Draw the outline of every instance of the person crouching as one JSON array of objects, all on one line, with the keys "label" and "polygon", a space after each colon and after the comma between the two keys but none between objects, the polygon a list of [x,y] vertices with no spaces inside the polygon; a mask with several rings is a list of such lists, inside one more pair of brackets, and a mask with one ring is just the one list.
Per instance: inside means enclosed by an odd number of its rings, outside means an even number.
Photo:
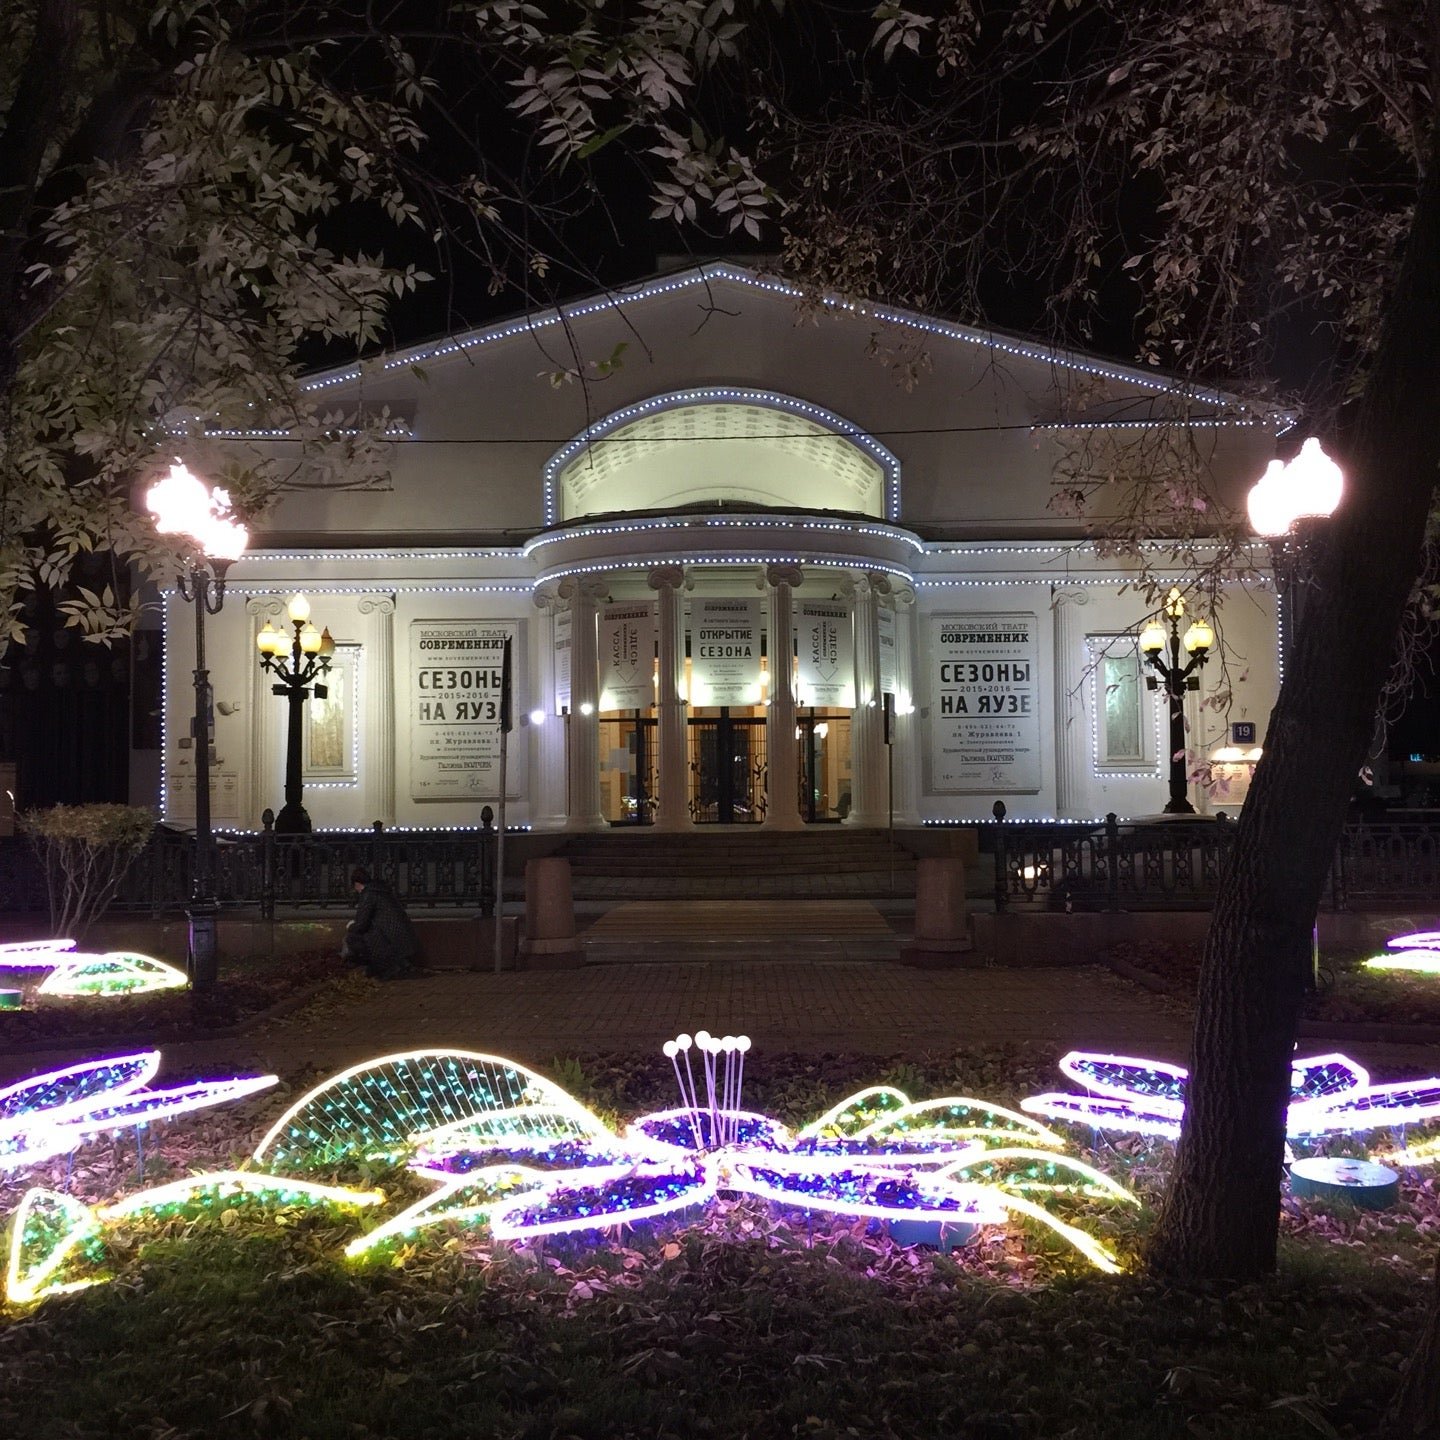
[{"label": "person crouching", "polygon": [[355,919],[348,925],[342,948],[342,957],[347,963],[364,964],[369,975],[380,980],[399,979],[416,973],[420,950],[414,928],[402,904],[383,882],[372,878],[363,867],[356,867],[351,874],[352,887],[358,897]]}]

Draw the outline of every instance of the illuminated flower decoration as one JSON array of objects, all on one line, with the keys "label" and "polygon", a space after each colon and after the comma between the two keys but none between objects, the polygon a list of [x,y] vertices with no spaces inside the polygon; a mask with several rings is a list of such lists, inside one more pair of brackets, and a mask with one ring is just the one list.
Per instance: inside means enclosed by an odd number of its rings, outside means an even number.
[{"label": "illuminated flower decoration", "polygon": [[[1020,1108],[1031,1114],[1080,1123],[1093,1128],[1178,1138],[1184,1110],[1187,1072],[1181,1067],[1135,1058],[1076,1051],[1063,1057],[1060,1069],[1088,1093],[1048,1093],[1024,1099]],[[1360,1132],[1410,1124],[1440,1116],[1440,1077],[1381,1085],[1371,1085],[1367,1070],[1341,1054],[1330,1054],[1293,1061],[1287,1132],[1292,1139]]]},{"label": "illuminated flower decoration", "polygon": [[352,1256],[442,1221],[486,1222],[495,1237],[523,1240],[548,1234],[594,1232],[637,1221],[698,1211],[719,1193],[756,1195],[787,1207],[883,1221],[920,1222],[963,1235],[1022,1213],[1051,1228],[1104,1270],[1118,1269],[1114,1256],[1093,1237],[1050,1214],[1028,1194],[1133,1200],[1128,1192],[1093,1167],[1058,1153],[1065,1144],[1055,1132],[1014,1111],[964,1096],[917,1103],[889,1086],[863,1090],[797,1133],[739,1104],[748,1039],[701,1034],[665,1044],[681,1087],[682,1106],[642,1117],[618,1135],[561,1088],[516,1063],[484,1054],[433,1051],[386,1057],[332,1078],[296,1102],[262,1140],[254,1159],[276,1170],[411,1152],[410,1168],[437,1183],[435,1191],[347,1247]]},{"label": "illuminated flower decoration", "polygon": [[105,1134],[139,1127],[222,1102],[237,1099],[278,1083],[276,1076],[268,1075],[193,1082],[161,1090],[148,1087],[160,1066],[160,1051],[148,1051],[80,1063],[28,1079],[0,1090],[0,1171],[15,1169],[70,1152],[86,1140]]},{"label": "illuminated flower decoration", "polygon": [[1365,968],[1380,971],[1397,971],[1428,974],[1440,974],[1440,931],[1420,931],[1402,935],[1386,941],[1389,953],[1375,956],[1365,962]]},{"label": "illuminated flower decoration", "polygon": [[39,986],[39,994],[73,997],[147,993],[186,986],[189,982],[184,972],[167,963],[142,954],[127,952],[111,952],[97,955],[74,953],[60,957],[62,962]]},{"label": "illuminated flower decoration", "polygon": [[89,996],[149,993],[161,990],[184,987],[189,981],[182,971],[167,963],[136,952],[88,953],[77,951],[74,939],[58,939],[0,945],[0,970],[48,969],[53,972],[38,986],[38,994],[57,996]]}]

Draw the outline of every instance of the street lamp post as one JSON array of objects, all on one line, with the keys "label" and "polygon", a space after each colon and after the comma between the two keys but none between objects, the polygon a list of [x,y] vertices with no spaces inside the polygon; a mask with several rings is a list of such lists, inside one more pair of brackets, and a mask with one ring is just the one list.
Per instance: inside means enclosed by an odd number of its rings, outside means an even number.
[{"label": "street lamp post", "polygon": [[262,668],[277,677],[271,693],[287,698],[288,716],[284,803],[275,821],[275,834],[309,834],[313,826],[303,804],[302,741],[303,705],[312,693],[319,699],[327,699],[328,690],[317,678],[329,672],[335,645],[327,627],[322,633],[310,621],[310,604],[302,592],[297,594],[288,603],[287,614],[294,633],[289,639],[268,620],[257,636]]},{"label": "street lamp post", "polygon": [[234,516],[227,491],[209,488],[178,461],[146,494],[146,506],[154,518],[158,534],[178,534],[190,542],[191,553],[176,583],[182,599],[195,604],[196,662],[194,672],[195,710],[191,728],[195,768],[195,845],[190,904],[187,912],[189,936],[187,969],[193,989],[211,988],[218,975],[217,912],[209,779],[212,701],[205,647],[205,616],[218,614],[223,603],[228,566],[244,552],[250,538],[244,525]]},{"label": "street lamp post", "polygon": [[[1214,633],[1207,621],[1197,618],[1181,635],[1180,622],[1184,614],[1184,601],[1178,589],[1172,588],[1164,606],[1169,628],[1154,617],[1146,626],[1139,637],[1139,645],[1147,663],[1158,673],[1147,677],[1147,688],[1153,690],[1163,685],[1169,701],[1169,799],[1163,810],[1167,814],[1195,814],[1195,809],[1188,799],[1185,754],[1184,698],[1187,692],[1199,689],[1198,670],[1204,665],[1214,641]],[[1168,648],[1168,660],[1160,658]],[[1182,664],[1182,650],[1188,658]]]},{"label": "street lamp post", "polygon": [[[1309,551],[1316,527],[1334,513],[1343,495],[1344,481],[1341,469],[1325,452],[1317,438],[1309,437],[1291,461],[1273,460],[1247,495],[1247,509],[1253,530],[1268,541],[1276,577],[1281,679],[1288,668],[1303,604],[1304,589],[1297,582],[1309,563]],[[1320,964],[1317,917],[1312,929],[1312,985],[1320,988]]]}]

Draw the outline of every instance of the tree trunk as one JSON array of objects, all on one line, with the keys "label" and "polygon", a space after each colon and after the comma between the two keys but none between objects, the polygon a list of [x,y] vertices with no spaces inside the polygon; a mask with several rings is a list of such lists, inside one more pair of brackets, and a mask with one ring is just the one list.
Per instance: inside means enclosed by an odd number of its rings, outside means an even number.
[{"label": "tree trunk", "polygon": [[1440,145],[1432,134],[1432,153],[1403,262],[1390,296],[1375,361],[1351,428],[1339,441],[1348,490],[1315,565],[1295,649],[1270,725],[1206,942],[1199,986],[1186,1110],[1172,1179],[1148,1256],[1153,1268],[1184,1277],[1247,1279],[1274,1269],[1290,1071],[1309,953],[1309,937],[1354,783],[1371,737],[1379,693],[1392,659],[1402,610],[1418,573],[1426,519],[1440,459],[1440,173]]},{"label": "tree trunk", "polygon": [[1402,1373],[1401,1384],[1384,1430],[1401,1440],[1440,1440],[1440,1252],[1437,1252],[1435,1280],[1427,1323],[1419,1342],[1409,1358]]}]

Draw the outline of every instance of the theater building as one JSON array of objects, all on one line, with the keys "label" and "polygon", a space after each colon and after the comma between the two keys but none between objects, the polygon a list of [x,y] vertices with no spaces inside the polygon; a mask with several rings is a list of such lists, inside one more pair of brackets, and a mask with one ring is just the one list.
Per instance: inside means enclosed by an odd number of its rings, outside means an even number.
[{"label": "theater building", "polygon": [[[714,264],[311,378],[341,411],[388,409],[401,428],[383,487],[289,492],[269,514],[206,631],[214,691],[212,805],[216,826],[252,830],[281,802],[287,707],[257,663],[256,636],[300,590],[336,644],[326,699],[308,701],[303,729],[306,805],[317,829],[472,826],[500,791],[498,708],[503,641],[513,641],[515,709],[506,776],[509,822],[541,829],[755,825],[913,826],[987,819],[999,799],[1012,817],[1142,816],[1162,808],[1169,757],[1164,693],[1146,690],[1136,632],[1153,611],[1125,565],[1098,554],[1051,501],[1074,445],[1154,428],[1178,403],[1164,376],[906,312],[825,306],[803,314],[785,283],[730,264]],[[1235,720],[1264,723],[1278,686],[1273,597],[1235,587],[1221,617],[1229,665],[1207,664],[1188,712],[1192,750],[1219,753]],[[1272,456],[1277,420],[1223,395],[1187,396],[1185,437],[1202,450],[1218,491],[1237,501]],[[166,818],[184,824],[194,815],[190,606],[167,599],[165,727],[156,786]],[[924,361],[910,389],[873,351]],[[1194,790],[1198,810],[1237,802]],[[1206,705],[1222,684],[1232,695],[1227,709]],[[593,366],[625,344],[618,366]]]}]

